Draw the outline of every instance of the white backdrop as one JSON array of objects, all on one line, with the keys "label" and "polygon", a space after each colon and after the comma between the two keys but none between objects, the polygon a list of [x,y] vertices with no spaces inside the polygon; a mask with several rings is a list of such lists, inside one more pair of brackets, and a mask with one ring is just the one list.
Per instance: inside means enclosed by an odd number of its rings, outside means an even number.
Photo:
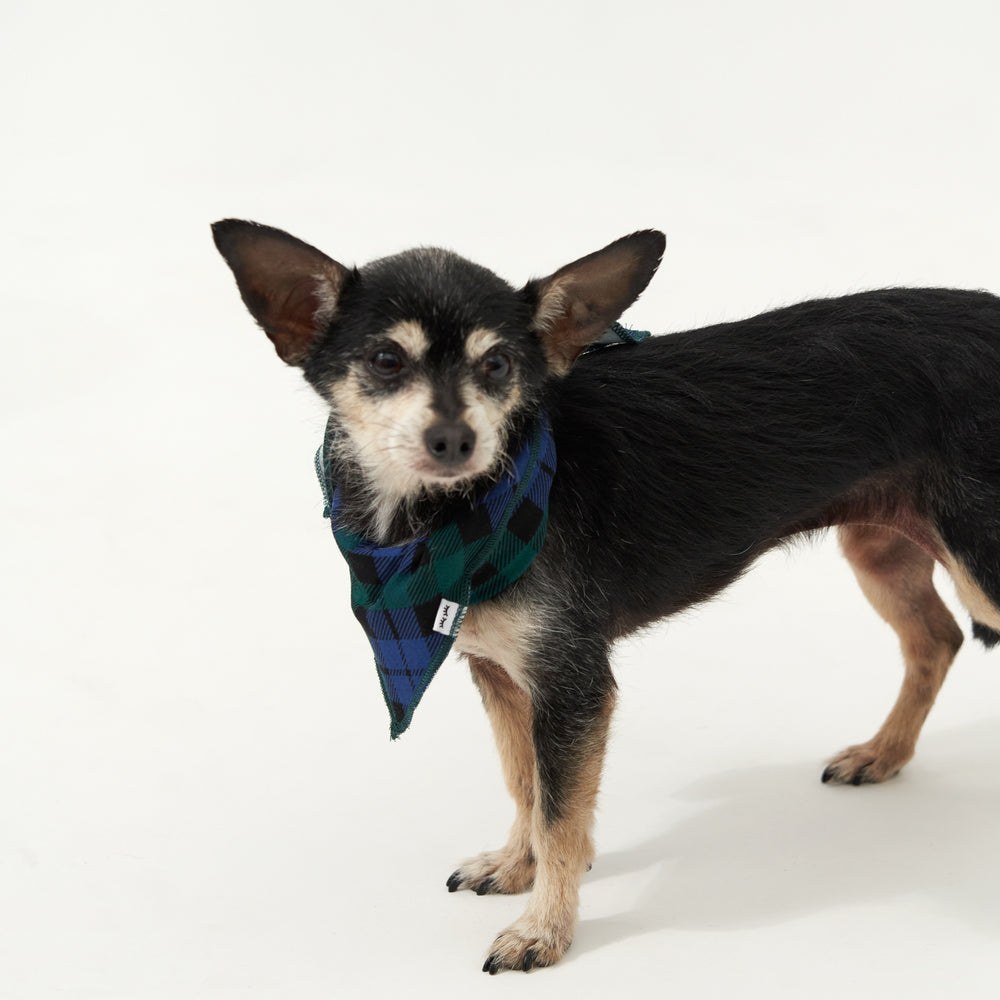
[{"label": "white backdrop", "polygon": [[738,316],[801,298],[896,283],[1000,288],[1000,7],[983,2],[557,2],[175,3],[9,3],[0,17],[5,134],[0,237],[4,321],[0,370],[0,995],[17,1000],[296,998],[421,995],[764,997],[995,996],[1000,928],[1000,659],[967,645],[930,719],[916,761],[884,788],[832,789],[818,783],[825,757],[875,732],[901,677],[894,637],[867,607],[830,541],[770,557],[722,599],[619,650],[622,695],[598,822],[599,859],[585,882],[578,939],[560,968],[490,980],[478,971],[492,936],[519,913],[524,900],[447,894],[443,883],[460,858],[502,842],[511,815],[484,716],[462,663],[447,663],[402,741],[392,745],[370,654],[347,608],[346,572],[329,536],[311,466],[324,415],[295,371],[284,369],[245,312],[208,235],[211,220],[238,215],[281,226],[350,264],[419,243],[447,245],[520,283],[641,227],[664,228],[670,242],[660,274],[626,321],[661,332]]}]

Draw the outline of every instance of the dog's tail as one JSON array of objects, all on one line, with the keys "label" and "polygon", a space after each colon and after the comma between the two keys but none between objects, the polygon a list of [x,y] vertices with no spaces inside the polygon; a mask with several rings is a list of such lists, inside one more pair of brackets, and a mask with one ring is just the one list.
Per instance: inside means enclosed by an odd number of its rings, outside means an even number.
[{"label": "dog's tail", "polygon": [[972,625],[972,631],[974,638],[978,640],[987,648],[992,648],[1000,642],[1000,633],[987,626],[973,620]]}]

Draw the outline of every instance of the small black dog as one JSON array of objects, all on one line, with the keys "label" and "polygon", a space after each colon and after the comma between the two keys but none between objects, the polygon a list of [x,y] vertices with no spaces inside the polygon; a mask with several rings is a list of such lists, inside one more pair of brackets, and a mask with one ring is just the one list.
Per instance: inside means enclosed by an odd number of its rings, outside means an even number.
[{"label": "small black dog", "polygon": [[907,669],[898,701],[874,739],[836,755],[822,780],[853,784],[884,781],[905,765],[963,635],[931,583],[935,561],[945,565],[973,619],[974,634],[989,646],[1000,638],[1000,299],[979,291],[892,289],[804,303],[749,319],[582,355],[642,292],[658,267],[665,243],[660,232],[638,231],[517,291],[491,272],[446,251],[420,248],[351,270],[281,230],[229,219],[213,226],[216,244],[235,274],[244,301],[286,362],[297,366],[330,407],[340,520],[352,533],[388,547],[440,528],[507,469],[540,412],[548,413],[558,457],[543,548],[524,574],[495,598],[471,606],[457,634],[495,731],[507,784],[518,808],[507,845],[467,861],[448,879],[448,888],[490,893],[532,892],[524,915],[495,939],[484,970],[527,969],[557,962],[573,938],[580,879],[592,859],[592,818],[615,691],[608,653],[615,640],[718,593],[766,551],[794,534],[838,525],[844,550],[868,599],[900,636]]}]

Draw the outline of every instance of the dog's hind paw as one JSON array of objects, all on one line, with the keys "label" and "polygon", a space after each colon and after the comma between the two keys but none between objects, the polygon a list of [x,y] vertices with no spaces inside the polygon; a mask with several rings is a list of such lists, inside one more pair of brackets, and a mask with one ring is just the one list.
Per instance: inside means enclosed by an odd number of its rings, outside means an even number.
[{"label": "dog's hind paw", "polygon": [[517,894],[528,890],[532,885],[535,873],[535,862],[531,855],[518,854],[506,848],[497,851],[487,852],[466,861],[449,877],[446,884],[450,892],[467,889],[475,892],[479,895],[496,894]]},{"label": "dog's hind paw", "polygon": [[913,749],[897,745],[888,745],[874,739],[866,743],[849,747],[836,756],[829,762],[822,775],[822,783],[847,784],[857,786],[864,784],[883,782],[897,774],[913,755]]},{"label": "dog's hind paw", "polygon": [[482,970],[493,976],[500,971],[511,970],[529,971],[554,964],[562,957],[571,942],[571,936],[535,930],[517,923],[508,928],[497,937]]}]

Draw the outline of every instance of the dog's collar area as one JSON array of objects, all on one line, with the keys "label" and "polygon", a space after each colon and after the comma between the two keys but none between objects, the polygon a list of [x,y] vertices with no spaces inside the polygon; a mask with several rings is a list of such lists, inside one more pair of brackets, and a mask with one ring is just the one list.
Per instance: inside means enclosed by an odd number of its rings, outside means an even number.
[{"label": "dog's collar area", "polygon": [[597,340],[592,343],[585,349],[584,353],[589,353],[610,346],[639,343],[651,337],[650,331],[633,330],[624,326],[620,323],[616,322]]},{"label": "dog's collar area", "polygon": [[390,718],[390,735],[395,739],[409,726],[414,710],[431,680],[451,649],[468,607],[497,596],[520,578],[543,546],[548,515],[548,497],[556,466],[555,447],[547,415],[540,414],[511,463],[511,471],[460,510],[455,519],[422,538],[400,546],[379,546],[344,529],[340,523],[341,497],[333,479],[330,424],[315,460],[325,503],[324,516],[329,517],[336,542],[350,569],[352,610],[369,639]]}]

